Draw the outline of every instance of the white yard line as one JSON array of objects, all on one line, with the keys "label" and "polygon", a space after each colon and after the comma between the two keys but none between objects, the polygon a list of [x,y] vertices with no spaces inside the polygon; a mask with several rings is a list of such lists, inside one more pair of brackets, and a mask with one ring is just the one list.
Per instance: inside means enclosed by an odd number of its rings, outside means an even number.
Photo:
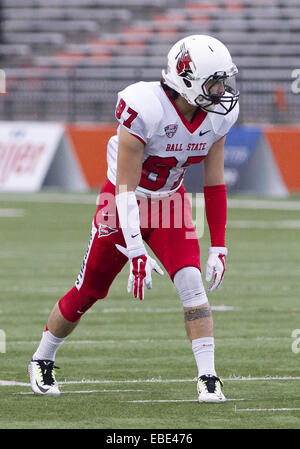
[{"label": "white yard line", "polygon": [[[132,312],[159,313],[182,312],[183,309],[179,307],[167,308],[160,308],[142,307],[124,308],[126,307],[122,308],[105,308],[103,309],[103,313],[130,313]],[[233,306],[220,305],[216,306],[211,306],[212,311],[231,311],[235,309],[235,307]]]},{"label": "white yard line", "polygon": [[25,214],[25,210],[23,209],[18,209],[4,208],[0,208],[0,218],[23,217]]},{"label": "white yard line", "polygon": [[21,382],[11,381],[4,380],[0,380],[0,387],[3,386],[30,386],[30,383]]},{"label": "white yard line", "polygon": [[37,192],[35,193],[0,193],[0,201],[17,202],[47,203],[51,203],[78,204],[96,204],[98,193],[89,193],[85,194],[79,193],[78,194],[74,193],[52,192]]},{"label": "white yard line", "polygon": [[[169,399],[165,399],[161,400],[124,400],[120,402],[127,403],[173,403],[192,402],[198,402],[198,400],[196,399],[181,399],[183,400],[177,399],[173,400]],[[247,399],[242,398],[227,398],[227,402],[232,401],[243,401]]]},{"label": "white yard line", "polygon": [[255,200],[243,198],[244,199],[232,199],[228,198],[228,207],[236,209],[253,209],[276,210],[281,210],[300,211],[300,202],[298,201],[281,200],[277,200],[255,199]]},{"label": "white yard line", "polygon": [[[125,389],[119,389],[115,390],[83,390],[65,391],[61,391],[61,394],[82,394],[101,393],[114,393],[135,392],[133,393],[140,392],[145,392],[145,390]],[[35,393],[32,391],[28,392],[22,392],[14,393],[12,394],[19,395],[32,395]]]},{"label": "white yard line", "polygon": [[[167,343],[178,343],[189,344],[188,340],[185,338],[170,339],[163,338],[159,339],[139,339],[101,340],[103,339],[95,340],[66,340],[63,345],[105,345],[105,344],[109,345],[126,344],[124,345],[133,344],[151,344],[160,342]],[[242,342],[246,341],[292,341],[291,337],[267,337],[260,336],[256,337],[242,337],[236,338],[232,337],[228,338],[224,337],[219,339],[215,338],[216,341],[220,340],[221,341],[231,342],[232,341],[236,342],[238,341]],[[35,345],[39,344],[39,341],[22,341],[6,341],[6,344],[11,346],[18,345]]]},{"label": "white yard line", "polygon": [[[60,385],[79,385],[83,386],[87,385],[120,384],[172,383],[177,383],[196,382],[196,378],[192,379],[168,379],[152,378],[154,379],[112,380],[101,380],[97,379],[93,380],[88,380],[84,379],[80,381],[67,381],[59,382]],[[79,390],[61,391],[62,394],[96,394],[101,393],[105,394],[136,393],[142,393],[146,390],[136,389],[90,389],[92,390],[87,389],[83,390]],[[156,400],[143,399],[139,400],[122,400],[123,403],[142,403],[146,404],[159,403],[198,403],[197,399],[158,399]],[[262,381],[295,380],[299,381],[300,377],[268,377],[244,377],[224,378],[223,381]],[[260,408],[239,409],[235,406],[235,412],[252,412],[275,411],[300,411],[300,408],[272,408],[268,409]],[[0,386],[31,387],[30,383],[12,381],[0,380]],[[33,391],[20,391],[12,394],[19,395],[34,395]],[[227,402],[245,401],[247,398],[227,398]]]},{"label": "white yard line", "polygon": [[249,408],[243,409],[235,408],[234,411],[237,412],[264,412],[284,411],[300,411],[300,408]]},{"label": "white yard line", "polygon": [[[0,193],[0,201],[19,202],[50,203],[91,204],[96,204],[98,193],[81,193],[55,192],[51,192],[41,191],[43,192],[29,193],[10,193],[4,192]],[[258,199],[238,198],[228,198],[228,207],[236,209],[257,209],[280,210],[300,210],[300,201],[269,199]]]},{"label": "white yard line", "polygon": [[232,220],[228,222],[228,228],[247,229],[251,228],[254,229],[300,229],[300,220],[285,220],[273,221],[251,220]]},{"label": "white yard line", "polygon": [[175,399],[173,400],[169,399],[165,399],[163,400],[124,400],[120,402],[125,403],[174,403],[193,402],[198,402],[197,399],[181,399],[183,400]]},{"label": "white yard line", "polygon": [[175,308],[177,307],[171,308],[159,308],[141,307],[125,308],[120,308],[114,307],[116,308],[104,308],[102,312],[105,313],[132,313],[130,312],[137,313],[141,312],[148,313],[167,313],[178,312],[182,312],[182,308]]},{"label": "white yard line", "polygon": [[[153,383],[179,383],[196,382],[196,378],[180,379],[169,379],[154,378],[150,379],[134,379],[112,380],[106,379],[102,380],[98,379],[87,379],[68,381],[64,381],[58,383],[61,385],[85,385],[108,384],[130,384]],[[240,377],[236,377],[222,378],[222,380],[227,382],[234,381],[240,381],[245,382],[252,381],[256,382],[265,381],[288,381],[293,380],[300,381],[300,376],[296,377],[279,376],[251,377],[246,377],[242,376]],[[4,380],[0,380],[0,387],[11,386],[30,386],[30,383],[21,382]]]}]

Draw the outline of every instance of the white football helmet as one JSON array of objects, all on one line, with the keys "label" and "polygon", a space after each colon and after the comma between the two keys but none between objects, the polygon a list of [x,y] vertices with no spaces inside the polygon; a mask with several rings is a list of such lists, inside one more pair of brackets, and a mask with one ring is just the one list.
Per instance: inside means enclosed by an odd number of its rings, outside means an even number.
[{"label": "white football helmet", "polygon": [[[167,70],[162,72],[163,79],[168,86],[177,92],[189,102],[192,106],[199,106],[206,111],[224,115],[228,114],[237,104],[239,97],[239,93],[235,86],[235,75],[239,72],[236,66],[232,61],[231,56],[226,46],[218,40],[210,36],[204,35],[193,35],[184,38],[175,43],[168,54],[168,61]],[[222,86],[221,92],[213,88],[216,84],[220,85],[220,81]]]}]

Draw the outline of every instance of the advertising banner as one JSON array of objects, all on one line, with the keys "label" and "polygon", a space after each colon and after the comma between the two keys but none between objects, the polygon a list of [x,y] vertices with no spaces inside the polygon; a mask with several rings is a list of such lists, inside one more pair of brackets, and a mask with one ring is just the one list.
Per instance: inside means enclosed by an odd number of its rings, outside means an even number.
[{"label": "advertising banner", "polygon": [[44,185],[81,190],[85,189],[86,185],[85,180],[77,163],[75,155],[64,135],[66,127],[62,124],[53,123],[9,122],[0,121],[0,191],[22,191],[27,192],[40,190]]},{"label": "advertising banner", "polygon": [[262,129],[254,126],[235,126],[229,133],[226,140],[224,156],[225,174],[225,181],[229,192],[240,193],[245,193],[255,195],[262,195],[272,197],[286,197],[289,193],[269,144]]},{"label": "advertising banner", "polygon": [[36,191],[40,189],[64,131],[64,126],[56,124],[45,124],[14,122],[0,122],[0,191]]},{"label": "advertising banner", "polygon": [[269,145],[277,165],[281,173],[283,179],[289,191],[295,193],[299,193],[300,191],[300,135],[300,126],[282,126],[276,125],[278,126],[269,126],[264,128],[264,134]]},{"label": "advertising banner", "polygon": [[257,146],[262,134],[261,129],[257,127],[250,127],[236,126],[230,130],[227,136],[224,151],[225,182],[228,190],[234,190],[237,186],[240,179],[243,175],[243,171],[246,169],[247,165]]}]

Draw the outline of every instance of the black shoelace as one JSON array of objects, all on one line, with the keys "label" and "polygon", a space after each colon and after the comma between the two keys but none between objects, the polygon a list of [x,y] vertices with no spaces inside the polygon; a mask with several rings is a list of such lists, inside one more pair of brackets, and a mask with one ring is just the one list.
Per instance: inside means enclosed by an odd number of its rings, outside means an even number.
[{"label": "black shoelace", "polygon": [[214,376],[208,376],[205,375],[200,377],[200,379],[206,384],[207,390],[210,393],[214,393],[215,391],[215,385],[218,380],[222,386],[223,385],[221,380],[218,377]]},{"label": "black shoelace", "polygon": [[55,382],[54,372],[54,368],[59,369],[59,367],[54,365],[54,362],[49,360],[41,360],[43,361],[39,361],[39,363],[43,378],[43,383],[50,386],[54,384]]}]

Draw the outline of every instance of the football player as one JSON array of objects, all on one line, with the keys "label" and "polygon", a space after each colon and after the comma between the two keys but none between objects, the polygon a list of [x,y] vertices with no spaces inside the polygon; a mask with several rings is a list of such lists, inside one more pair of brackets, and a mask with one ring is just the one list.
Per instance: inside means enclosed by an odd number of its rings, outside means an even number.
[{"label": "football player", "polygon": [[[224,276],[226,251],[225,237],[227,201],[224,174],[224,144],[226,135],[237,119],[239,93],[235,86],[235,76],[238,71],[226,46],[215,38],[205,35],[192,35],[178,41],[169,51],[167,65],[160,82],[140,82],[130,85],[118,94],[115,116],[119,123],[117,134],[109,140],[107,151],[108,170],[107,179],[100,193],[99,204],[93,220],[89,245],[80,272],[73,288],[56,303],[50,315],[40,343],[28,366],[33,392],[44,395],[60,395],[54,372],[54,361],[57,350],[78,323],[83,314],[98,300],[106,297],[111,284],[129,259],[129,270],[128,291],[132,291],[135,298],[144,299],[144,288],[152,288],[152,271],[163,274],[162,267],[148,254],[145,241],[172,280],[182,302],[186,331],[191,344],[198,371],[197,389],[199,402],[222,402],[226,400],[222,390],[222,383],[215,371],[213,318],[201,274],[199,243],[192,220],[191,206],[186,196],[183,181],[184,173],[189,165],[204,162],[204,194],[206,214],[211,240],[206,268],[206,279],[210,284],[207,291],[212,291],[220,286]],[[164,213],[168,210],[168,224],[164,226]]]}]

